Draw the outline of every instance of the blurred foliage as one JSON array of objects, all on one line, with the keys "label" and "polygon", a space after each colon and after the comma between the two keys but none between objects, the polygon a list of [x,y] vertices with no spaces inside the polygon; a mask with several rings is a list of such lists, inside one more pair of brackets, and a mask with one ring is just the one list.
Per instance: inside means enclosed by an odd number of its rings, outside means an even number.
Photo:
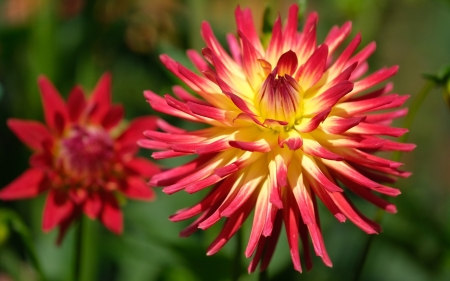
[{"label": "blurred foliage", "polygon": [[[184,64],[190,65],[184,51],[190,47],[199,50],[204,46],[200,34],[200,24],[204,19],[210,22],[219,40],[224,42],[226,32],[235,32],[233,11],[237,5],[252,8],[257,23],[262,29],[264,8],[269,5],[268,19],[273,21],[279,11],[284,18],[292,1],[224,0],[155,0],[0,0],[0,164],[0,186],[6,185],[25,169],[30,154],[6,127],[5,120],[10,117],[43,120],[43,115],[36,80],[39,74],[47,75],[65,97],[74,84],[78,83],[90,90],[103,71],[112,71],[114,100],[124,104],[128,118],[154,113],[143,98],[142,91],[148,88],[161,95],[170,92],[171,86],[179,81],[163,67],[158,58],[161,53],[167,53]],[[363,280],[450,280],[450,175],[448,168],[450,129],[450,113],[438,95],[428,95],[410,130],[409,140],[419,145],[414,152],[402,156],[407,168],[415,173],[410,179],[398,181],[403,194],[392,200],[398,207],[398,214],[385,216],[382,224],[385,231],[376,238],[363,272]],[[178,234],[188,222],[172,223],[166,218],[177,210],[196,203],[204,194],[187,195],[182,193],[168,196],[158,190],[158,199],[153,203],[130,202],[124,207],[125,229],[123,236],[118,237],[108,232],[98,223],[85,218],[81,280],[92,280],[188,280],[229,280],[235,260],[235,238],[216,255],[207,258],[205,249],[221,229],[218,225],[187,238],[179,238]],[[353,35],[361,31],[364,45],[373,40],[377,41],[378,50],[370,59],[372,71],[384,66],[400,64],[400,71],[393,79],[396,92],[415,96],[425,82],[421,73],[433,73],[450,63],[450,0],[316,0],[307,2],[307,12],[317,10],[320,16],[318,34],[321,41],[332,26],[353,20]],[[43,275],[50,281],[71,280],[75,232],[72,228],[60,248],[54,245],[56,233],[41,233],[41,217],[44,197],[17,202],[0,202],[0,280],[39,280],[40,274],[29,245],[35,245],[37,259],[41,262]],[[326,245],[335,266],[331,269],[324,266],[319,259],[314,259],[315,266],[311,272],[300,275],[292,270],[287,243],[283,233],[268,272],[269,280],[350,280],[354,277],[356,266],[368,237],[351,223],[340,224],[325,210],[321,210],[322,228]],[[244,273],[249,261],[241,254],[241,281],[257,280],[258,276]],[[371,218],[376,214],[375,209],[354,197],[355,204]],[[194,125],[172,118],[167,121],[183,127]],[[172,167],[187,159],[174,159],[163,163]],[[245,244],[251,225],[246,224],[242,230]],[[447,95],[450,91],[450,83],[447,78]],[[143,151],[143,155],[149,157],[151,152]]]}]

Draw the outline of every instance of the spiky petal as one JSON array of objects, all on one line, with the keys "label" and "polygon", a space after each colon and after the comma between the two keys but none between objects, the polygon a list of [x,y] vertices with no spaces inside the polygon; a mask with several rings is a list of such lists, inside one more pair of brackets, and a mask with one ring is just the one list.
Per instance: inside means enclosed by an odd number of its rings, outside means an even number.
[{"label": "spiky petal", "polygon": [[[160,126],[161,132],[149,130],[144,133],[148,139],[139,141],[142,146],[151,149],[162,150],[153,154],[157,159],[195,154],[200,156],[186,164],[155,175],[149,183],[164,187],[163,191],[169,194],[183,190],[191,193],[206,189],[210,192],[201,202],[190,208],[181,210],[171,217],[172,222],[198,217],[180,236],[188,236],[198,228],[206,229],[225,217],[224,228],[208,249],[208,255],[216,253],[233,236],[254,209],[252,228],[245,255],[253,258],[248,268],[249,272],[255,271],[259,262],[261,271],[267,268],[283,225],[285,229],[295,270],[302,271],[299,248],[303,249],[307,270],[312,267],[311,250],[328,266],[333,265],[326,251],[320,227],[317,200],[321,201],[340,223],[348,219],[368,234],[379,233],[380,227],[358,211],[345,194],[350,191],[388,212],[395,213],[396,207],[375,194],[395,196],[401,192],[380,182],[395,182],[395,177],[406,177],[410,174],[398,169],[403,164],[372,155],[378,151],[409,151],[415,148],[413,144],[403,144],[382,138],[383,135],[398,137],[408,130],[390,127],[391,120],[405,115],[406,109],[390,112],[378,111],[400,107],[407,97],[389,93],[392,89],[391,84],[374,89],[397,72],[397,66],[383,69],[361,79],[367,69],[367,59],[375,49],[373,42],[357,54],[353,54],[362,39],[358,33],[340,55],[334,53],[351,31],[351,23],[347,22],[340,28],[334,27],[322,45],[316,45],[317,13],[310,13],[302,31],[297,31],[297,5],[291,5],[286,26],[282,27],[280,17],[276,21],[266,50],[258,39],[249,9],[236,9],[238,38],[228,34],[230,56],[214,36],[208,23],[203,23],[201,32],[207,46],[202,51],[204,60],[194,51],[188,51],[189,58],[202,74],[193,73],[164,54],[161,58],[164,65],[188,85],[201,99],[178,87],[173,89],[179,100],[167,95],[163,99],[149,91],[144,94],[153,108],[167,114],[210,125],[208,128],[190,132],[171,127]],[[308,234],[314,246],[310,250]]]},{"label": "spiky petal", "polygon": [[116,195],[120,194],[133,199],[150,200],[154,198],[154,194],[145,181],[160,170],[156,165],[145,159],[134,156],[138,149],[137,142],[145,128],[156,128],[156,117],[142,117],[136,119],[117,137],[117,129],[124,113],[121,105],[111,105],[111,76],[105,73],[99,81],[90,98],[86,99],[83,90],[78,85],[72,90],[66,103],[49,80],[43,76],[39,77],[38,82],[44,107],[46,124],[28,120],[9,119],[7,124],[20,140],[30,147],[34,152],[30,160],[31,167],[16,179],[0,191],[0,200],[14,200],[34,197],[43,192],[49,192],[44,209],[42,229],[47,232],[59,225],[60,233],[57,243],[61,241],[68,227],[83,212],[92,219],[100,219],[109,230],[118,234],[122,232],[123,226],[122,214]]}]

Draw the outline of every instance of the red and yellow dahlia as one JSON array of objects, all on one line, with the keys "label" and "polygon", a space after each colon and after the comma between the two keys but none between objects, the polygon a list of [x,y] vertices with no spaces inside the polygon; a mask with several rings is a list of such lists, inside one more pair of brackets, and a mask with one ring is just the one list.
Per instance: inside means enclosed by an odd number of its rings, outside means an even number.
[{"label": "red and yellow dahlia", "polygon": [[273,253],[283,224],[286,230],[292,261],[296,270],[301,271],[299,240],[302,244],[307,270],[312,267],[308,235],[315,253],[329,266],[333,265],[325,248],[320,228],[317,199],[341,222],[348,219],[369,234],[381,232],[379,226],[359,212],[347,198],[346,193],[350,191],[388,212],[395,213],[396,207],[373,193],[395,196],[401,191],[384,185],[379,182],[395,182],[396,177],[406,177],[411,174],[398,169],[402,164],[373,155],[378,151],[411,151],[414,144],[402,144],[379,136],[399,137],[408,130],[389,126],[393,120],[406,114],[407,109],[385,111],[401,106],[408,97],[391,94],[392,83],[371,89],[396,74],[398,67],[384,68],[370,75],[364,76],[368,68],[367,59],[375,49],[375,43],[370,44],[354,55],[362,37],[358,33],[339,56],[335,52],[351,31],[351,23],[347,22],[341,27],[333,27],[323,43],[317,46],[316,37],[317,13],[310,13],[301,32],[297,29],[298,6],[294,5],[290,7],[287,25],[283,29],[280,17],[275,21],[271,37],[266,45],[262,44],[254,26],[250,9],[236,9],[237,37],[228,34],[229,55],[216,39],[208,23],[202,23],[202,35],[207,47],[202,50],[203,58],[195,51],[188,50],[188,57],[202,75],[196,74],[166,55],[161,56],[162,63],[189,86],[200,98],[176,85],[173,90],[178,99],[168,95],[163,98],[149,91],[144,92],[147,100],[155,110],[191,121],[205,123],[211,127],[191,132],[165,125],[160,127],[163,132],[148,130],[144,133],[148,139],[139,141],[142,147],[161,150],[152,154],[155,159],[197,154],[198,158],[184,165],[156,174],[149,183],[154,186],[165,186],[163,191],[169,194],[182,190],[191,193],[210,187],[210,192],[199,204],[179,211],[171,217],[172,222],[199,216],[192,224],[181,232],[181,236],[188,236],[198,228],[206,229],[226,216],[223,229],[207,250],[208,255],[214,254],[233,236],[254,209],[252,229],[245,252],[246,257],[254,256],[247,270],[252,273],[261,261],[260,271],[266,269]]},{"label": "red and yellow dahlia", "polygon": [[120,194],[133,199],[151,200],[154,194],[145,181],[154,174],[160,171],[156,165],[145,159],[134,156],[138,150],[137,141],[142,135],[143,128],[156,127],[156,117],[138,117],[119,135],[120,122],[123,118],[124,112],[122,105],[111,105],[111,79],[109,74],[105,74],[99,81],[90,98],[86,99],[83,91],[80,86],[73,87],[66,104],[58,92],[48,79],[42,76],[38,79],[45,115],[46,125],[35,121],[8,119],[7,124],[20,140],[30,147],[34,152],[30,159],[30,168],[0,191],[0,200],[14,200],[34,197],[41,193],[48,191],[44,210],[42,229],[47,232],[59,225],[59,242],[63,237],[65,232],[73,221],[83,213],[92,219],[99,219],[111,231],[117,234],[122,233],[123,223],[122,213],[116,197]]}]

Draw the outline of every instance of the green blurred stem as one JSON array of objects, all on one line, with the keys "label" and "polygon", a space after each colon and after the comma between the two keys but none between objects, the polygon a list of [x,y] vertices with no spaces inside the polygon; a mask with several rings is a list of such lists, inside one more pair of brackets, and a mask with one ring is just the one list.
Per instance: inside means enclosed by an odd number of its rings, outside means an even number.
[{"label": "green blurred stem", "polygon": [[83,250],[82,252],[83,246],[83,230],[84,220],[83,216],[79,219],[79,223],[76,232],[75,242],[74,245],[75,246],[74,253],[74,264],[73,281],[79,281],[82,274],[81,273],[83,261],[82,263]]},{"label": "green blurred stem", "polygon": [[[408,113],[403,122],[402,127],[410,129],[413,122],[414,118],[425,99],[428,95],[437,85],[434,81],[428,80],[419,92],[413,101],[409,109]],[[365,244],[363,250],[362,256],[360,259],[355,271],[355,281],[361,280],[362,275],[364,267],[372,245],[376,235],[370,235]],[[384,216],[384,210],[378,209],[374,219],[375,223],[380,223]],[[395,151],[392,156],[392,160],[399,161],[401,157],[402,151]],[[408,135],[409,134],[405,134],[398,140],[403,143],[407,141]]]},{"label": "green blurred stem", "polygon": [[22,221],[17,214],[9,210],[4,209],[0,209],[0,214],[4,215],[8,221],[10,221],[13,230],[18,233],[21,238],[24,245],[24,248],[32,264],[39,276],[39,280],[46,281],[47,279],[44,274],[36,252],[32,238],[28,228]]},{"label": "green blurred stem", "polygon": [[236,242],[236,246],[234,255],[232,273],[232,280],[235,281],[239,280],[239,278],[241,274],[241,265],[242,245],[243,247],[242,238],[243,240],[242,230],[238,230],[236,234],[235,235]]},{"label": "green blurred stem", "polygon": [[259,274],[258,281],[267,281],[269,280],[268,275],[267,269],[263,271],[260,271]]},{"label": "green blurred stem", "polygon": [[[359,260],[359,262],[356,268],[354,281],[358,281],[361,280],[362,275],[365,264],[366,261],[369,254],[370,249],[376,236],[373,233],[371,236],[370,234],[364,246],[363,251],[362,257]],[[380,209],[378,209],[376,213],[374,221],[378,223],[380,223],[384,215],[384,210]]]},{"label": "green blurred stem", "polygon": [[36,253],[33,243],[32,244],[31,239],[24,239],[25,248],[27,251],[33,265],[37,272],[39,276],[40,280],[45,281],[47,280],[42,270],[42,268],[38,259]]},{"label": "green blurred stem", "polygon": [[[414,118],[426,97],[437,85],[434,81],[428,80],[417,95],[409,109],[409,111],[402,125],[403,128],[407,128],[410,129]],[[395,161],[399,161],[401,156],[402,151],[395,151],[392,158]],[[406,142],[409,134],[406,134],[401,137],[400,137],[399,141],[403,143]]]}]

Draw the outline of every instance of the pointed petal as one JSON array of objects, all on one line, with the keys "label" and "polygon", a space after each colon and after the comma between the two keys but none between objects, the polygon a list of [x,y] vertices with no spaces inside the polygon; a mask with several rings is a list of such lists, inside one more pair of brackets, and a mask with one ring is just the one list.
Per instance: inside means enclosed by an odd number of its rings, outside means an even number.
[{"label": "pointed petal", "polygon": [[90,115],[91,120],[95,122],[101,122],[111,105],[111,73],[104,73],[99,80],[96,85],[88,102],[93,109]]},{"label": "pointed petal", "polygon": [[52,139],[52,136],[48,130],[44,125],[40,123],[35,121],[31,121],[15,119],[8,119],[7,124],[8,126],[21,141],[31,148],[35,150],[43,150],[43,142]]},{"label": "pointed petal", "polygon": [[302,272],[300,260],[298,240],[299,239],[298,235],[300,231],[299,227],[300,219],[300,215],[297,207],[293,200],[292,195],[290,189],[287,189],[284,198],[284,205],[285,207],[283,211],[283,218],[285,225],[286,233],[290,251],[291,257],[295,270]]},{"label": "pointed petal", "polygon": [[46,122],[51,129],[57,129],[56,119],[57,113],[62,117],[63,125],[67,124],[68,120],[68,114],[66,106],[63,99],[59,93],[50,81],[44,76],[40,76],[38,79],[38,84],[40,89],[42,101],[44,109],[45,117]]},{"label": "pointed petal", "polygon": [[146,117],[140,117],[136,118],[130,123],[128,127],[116,140],[118,144],[122,146],[135,145],[137,146],[136,141],[144,137],[143,132],[146,130],[151,130],[156,129],[157,121],[157,117],[151,116]]},{"label": "pointed petal", "polygon": [[394,66],[390,68],[384,68],[377,71],[368,76],[363,79],[356,82],[355,83],[354,88],[350,95],[346,96],[346,100],[347,99],[382,82],[388,79],[397,73],[399,67],[398,66]]},{"label": "pointed petal", "polygon": [[98,192],[93,192],[89,194],[88,195],[82,207],[84,212],[88,217],[92,219],[96,219],[99,215],[102,208],[102,201]]},{"label": "pointed petal", "polygon": [[276,59],[280,57],[282,50],[283,46],[282,33],[282,28],[281,19],[279,15],[274,23],[272,30],[272,34],[266,53],[267,58],[266,59],[270,61],[276,61]]},{"label": "pointed petal", "polygon": [[67,193],[60,191],[55,190],[51,190],[48,194],[44,209],[43,217],[43,221],[42,228],[44,232],[48,232],[67,218],[71,215],[74,210],[74,205],[71,200]]},{"label": "pointed petal", "polygon": [[331,55],[337,47],[339,47],[341,44],[347,37],[350,33],[352,28],[352,22],[348,21],[340,28],[334,28],[330,31],[325,40],[324,43],[328,45],[329,47],[329,54]]},{"label": "pointed petal", "polygon": [[222,230],[216,238],[207,249],[207,255],[209,256],[214,254],[222,248],[228,241],[239,229],[245,221],[249,215],[252,210],[254,203],[254,199],[253,202],[249,202],[245,204],[235,213],[227,219],[222,229]]},{"label": "pointed petal", "polygon": [[256,249],[259,242],[262,237],[262,232],[266,221],[267,215],[268,210],[269,200],[268,192],[264,192],[267,188],[267,180],[262,185],[262,186],[258,195],[257,201],[255,205],[255,208],[251,232],[247,246],[245,251],[245,255],[248,259]]},{"label": "pointed petal", "polygon": [[242,53],[240,45],[235,35],[233,34],[227,34],[227,36],[226,37],[229,48],[234,61],[240,66],[242,66],[243,65],[242,60]]},{"label": "pointed petal", "polygon": [[365,116],[359,117],[343,118],[336,116],[334,117],[330,117],[325,120],[321,126],[324,132],[328,133],[329,134],[341,134],[347,132],[356,126],[358,126],[365,118]]},{"label": "pointed petal", "polygon": [[142,200],[146,200],[146,201],[154,199],[155,195],[151,188],[144,182],[142,178],[133,176],[129,176],[126,180],[126,184],[121,190],[126,196],[133,199]]},{"label": "pointed petal", "polygon": [[187,54],[188,57],[200,73],[206,70],[209,70],[209,67],[207,63],[197,51],[193,50],[189,50],[188,49]]},{"label": "pointed petal", "polygon": [[264,58],[255,48],[247,38],[245,35],[238,31],[238,34],[241,39],[242,44],[243,58],[243,65],[247,76],[250,81],[250,83],[255,90],[261,82],[263,78],[262,76],[263,74],[262,69],[258,60]]},{"label": "pointed petal", "polygon": [[106,113],[101,122],[102,126],[107,130],[111,129],[117,126],[124,116],[124,109],[122,105],[114,105],[116,106],[111,106]]},{"label": "pointed petal", "polygon": [[103,202],[103,207],[101,213],[101,220],[107,229],[116,234],[121,234],[123,229],[123,216],[117,201],[115,197],[111,194],[106,192],[102,194]]},{"label": "pointed petal", "polygon": [[319,95],[306,102],[305,103],[304,113],[303,111],[304,116],[310,116],[326,111],[330,111],[335,104],[343,97],[352,91],[353,87],[353,83],[347,81],[343,81],[338,83],[332,87],[328,89]]},{"label": "pointed petal", "polygon": [[330,151],[321,145],[321,144],[314,140],[310,139],[304,139],[303,142],[303,151],[308,154],[317,157],[331,160],[340,161],[344,159],[343,157]]},{"label": "pointed petal", "polygon": [[337,76],[342,70],[346,65],[351,56],[361,42],[361,36],[359,32],[336,60],[333,64],[329,69],[330,74],[333,78]]},{"label": "pointed petal", "polygon": [[[303,156],[301,164],[302,164],[303,171],[307,172],[312,178],[324,188],[330,192],[343,192],[343,190],[327,177],[317,165],[317,164],[313,159],[313,157],[306,155]],[[336,162],[334,161],[329,161],[332,162]]]},{"label": "pointed petal", "polygon": [[298,5],[294,4],[292,4],[289,9],[288,17],[286,26],[285,27],[283,33],[283,37],[284,47],[287,48],[292,49],[294,45],[296,42],[295,41],[297,37],[298,29],[297,25],[298,23]]},{"label": "pointed petal", "polygon": [[44,172],[38,169],[28,169],[22,174],[12,182],[2,189],[0,191],[0,200],[12,200],[30,198],[36,196],[44,190],[44,187],[42,186],[42,182],[44,178]]},{"label": "pointed petal", "polygon": [[327,61],[328,57],[328,47],[325,43],[319,46],[309,58],[304,65],[301,66],[296,76],[299,82],[298,83],[303,90],[305,91],[310,88],[318,82],[324,74]]},{"label": "pointed petal", "polygon": [[255,27],[252,15],[251,10],[247,8],[243,10],[238,6],[235,11],[235,15],[237,28],[249,41],[259,53],[264,53],[262,45]]},{"label": "pointed petal", "polygon": [[130,170],[134,173],[139,176],[148,177],[150,177],[159,172],[160,172],[160,168],[155,164],[147,160],[148,159],[137,157],[139,158],[134,158],[124,163],[125,167]]},{"label": "pointed petal", "polygon": [[75,86],[70,93],[67,100],[67,106],[69,115],[72,122],[77,122],[79,118],[86,106],[86,101],[82,88],[79,86]]},{"label": "pointed petal", "polygon": [[278,76],[284,76],[285,74],[292,75],[296,71],[298,64],[297,56],[296,55],[293,51],[289,50],[289,51],[283,54],[279,59],[277,63]]},{"label": "pointed petal", "polygon": [[387,126],[376,124],[362,122],[346,131],[348,132],[346,133],[364,134],[373,135],[384,135],[396,137],[399,137],[403,135],[409,131],[408,129],[403,128],[399,128]]},{"label": "pointed petal", "polygon": [[147,90],[145,92],[144,90],[144,95],[147,101],[154,110],[163,113],[171,115],[177,117],[182,118],[193,121],[198,121],[198,118],[195,117],[169,105],[166,100],[166,99],[158,95],[151,91]]}]

